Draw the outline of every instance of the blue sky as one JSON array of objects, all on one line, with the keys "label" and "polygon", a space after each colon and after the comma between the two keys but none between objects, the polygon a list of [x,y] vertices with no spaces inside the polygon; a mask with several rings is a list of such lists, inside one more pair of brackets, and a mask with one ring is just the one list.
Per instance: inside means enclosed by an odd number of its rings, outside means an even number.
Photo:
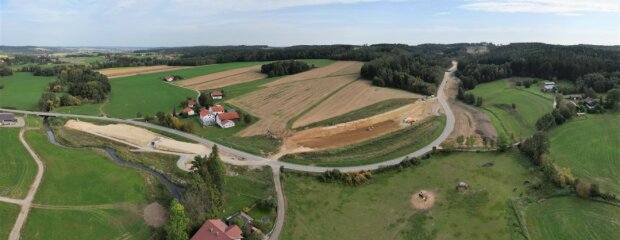
[{"label": "blue sky", "polygon": [[283,46],[303,44],[353,44],[396,43],[415,44],[426,43],[491,42],[504,44],[512,42],[541,42],[561,44],[591,44],[620,45],[620,0],[404,0],[166,0],[0,0],[0,45],[79,46],[142,46],[147,47],[164,46],[261,44],[275,46]]}]

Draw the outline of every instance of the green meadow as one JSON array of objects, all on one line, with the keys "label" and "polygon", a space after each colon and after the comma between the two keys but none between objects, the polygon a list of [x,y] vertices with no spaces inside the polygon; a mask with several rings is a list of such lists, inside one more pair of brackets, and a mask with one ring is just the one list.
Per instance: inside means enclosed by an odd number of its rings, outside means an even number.
[{"label": "green meadow", "polygon": [[46,77],[34,76],[30,73],[16,72],[12,76],[0,77],[0,85],[4,85],[4,89],[0,89],[0,107],[5,107],[26,110],[38,110],[38,102],[49,82],[53,81],[54,77]]},{"label": "green meadow", "polygon": [[37,171],[37,166],[35,162],[24,147],[19,140],[19,136],[20,128],[0,128],[0,170],[0,196],[15,198],[25,198],[32,182]]},{"label": "green meadow", "polygon": [[585,117],[578,117],[566,123],[551,130],[549,134],[550,142],[550,157],[560,166],[570,168],[574,176],[578,178],[584,178],[598,184],[602,190],[614,192],[616,194],[620,194],[620,115],[616,114],[589,114]]},{"label": "green meadow", "polygon": [[[356,187],[351,187],[336,183],[321,183],[315,177],[286,174],[282,177],[284,191],[287,199],[287,214],[281,239],[458,239],[508,239],[512,237],[519,238],[519,228],[510,207],[510,199],[516,198],[527,191],[527,187],[522,184],[524,180],[532,180],[539,177],[529,170],[529,161],[516,152],[500,153],[454,153],[447,155],[436,155],[419,165],[401,170],[375,174],[368,182]],[[434,192],[437,197],[432,208],[425,210],[419,210],[412,207],[411,198],[422,190]],[[469,191],[461,192],[456,191],[455,187],[461,180],[470,185]],[[486,163],[493,163],[493,167],[481,167]]]},{"label": "green meadow", "polygon": [[16,220],[18,215],[21,208],[20,206],[14,204],[4,203],[5,202],[0,202],[0,239],[8,239],[10,232],[13,227],[14,223]]},{"label": "green meadow", "polygon": [[[488,115],[499,133],[509,138],[512,134],[516,139],[528,137],[536,131],[535,123],[541,116],[552,111],[553,105],[553,96],[548,94],[544,94],[534,85],[528,89],[514,86],[514,79],[505,79],[477,85],[475,89],[468,91],[475,95],[483,98],[482,111]],[[516,104],[514,110],[512,104]]]}]

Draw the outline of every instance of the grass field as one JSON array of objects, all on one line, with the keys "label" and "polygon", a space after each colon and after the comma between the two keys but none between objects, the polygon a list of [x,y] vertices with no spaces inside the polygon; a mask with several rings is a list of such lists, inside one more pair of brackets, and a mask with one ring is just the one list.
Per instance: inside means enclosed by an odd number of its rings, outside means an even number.
[{"label": "grass field", "polygon": [[[287,217],[281,238],[285,240],[290,239],[510,239],[514,231],[514,216],[508,206],[509,199],[516,197],[526,189],[521,182],[538,177],[530,174],[528,161],[516,152],[501,153],[458,153],[434,156],[420,166],[408,168],[398,172],[389,172],[376,175],[366,184],[356,187],[347,187],[336,183],[330,184],[322,183],[312,177],[292,175],[283,176],[283,185],[287,200]],[[436,201],[433,208],[423,211],[412,208],[409,198],[421,190],[433,191],[436,195]],[[466,181],[471,187],[466,193],[459,193],[454,188],[459,181]],[[487,162],[494,162],[494,167],[480,167]],[[511,191],[516,187],[517,191]]]},{"label": "grass field", "polygon": [[321,151],[292,154],[286,155],[279,159],[282,161],[303,164],[334,167],[337,166],[349,166],[374,163],[402,156],[421,148],[427,145],[440,135],[444,128],[445,124],[445,117],[433,117],[416,124],[416,125],[390,134],[346,147]]},{"label": "grass field", "polygon": [[20,128],[0,128],[0,170],[0,196],[20,199],[25,197],[37,171],[37,167],[35,162],[24,147],[19,140],[19,136]]},{"label": "grass field", "polygon": [[30,215],[22,231],[22,239],[68,240],[73,239],[77,240],[84,239],[149,239],[152,231],[145,225],[140,213],[135,210],[69,210],[41,209],[31,209]]},{"label": "grass field", "polygon": [[376,115],[398,108],[416,101],[416,99],[410,99],[401,98],[397,99],[392,99],[379,102],[357,110],[355,110],[345,114],[331,118],[317,122],[298,128],[299,129],[304,129],[317,127],[322,126],[330,126],[338,124],[357,120],[370,117]]},{"label": "grass field", "polygon": [[591,114],[584,118],[577,118],[557,127],[550,132],[550,155],[553,160],[561,166],[570,168],[575,177],[581,178],[585,178],[598,184],[602,190],[614,192],[616,194],[620,194],[620,115],[616,114]]},{"label": "grass field", "polygon": [[48,83],[52,81],[55,77],[44,77],[34,76],[30,73],[15,72],[13,76],[4,77],[0,77],[0,85],[4,85],[4,89],[0,89],[0,107],[8,107],[25,110],[38,110],[38,102]]},{"label": "grass field", "polygon": [[52,145],[43,131],[28,131],[25,136],[28,142],[44,161],[46,169],[43,179],[34,201],[37,203],[53,205],[87,205],[117,203],[146,203],[148,199],[144,178],[135,170],[120,167],[105,157],[92,151],[86,150],[75,150],[65,149]]},{"label": "grass field", "polygon": [[228,216],[235,212],[239,211],[246,207],[251,209],[249,215],[255,219],[255,221],[260,221],[263,217],[267,217],[271,223],[275,222],[276,212],[274,208],[270,211],[265,211],[253,205],[259,199],[271,198],[275,199],[275,191],[273,183],[271,170],[268,166],[257,170],[248,170],[244,168],[233,167],[229,171],[238,174],[235,176],[227,176],[224,188],[224,199],[225,203],[223,215]]},{"label": "grass field", "polygon": [[527,207],[526,212],[526,223],[528,231],[532,239],[548,240],[573,239],[617,239],[620,234],[620,207],[581,199],[576,197],[561,197],[547,200],[542,204],[533,204]]},{"label": "grass field", "polygon": [[15,221],[20,210],[20,206],[17,205],[0,202],[0,239],[8,239],[11,230]]},{"label": "grass field", "polygon": [[[468,91],[483,98],[482,111],[489,115],[499,134],[509,137],[513,134],[515,138],[524,138],[531,135],[536,131],[535,124],[538,119],[543,115],[552,111],[552,97],[547,98],[545,94],[536,92],[540,89],[534,86],[527,89],[514,87],[510,79],[506,79],[477,85],[475,89]],[[511,108],[513,103],[516,105],[516,109]]]}]

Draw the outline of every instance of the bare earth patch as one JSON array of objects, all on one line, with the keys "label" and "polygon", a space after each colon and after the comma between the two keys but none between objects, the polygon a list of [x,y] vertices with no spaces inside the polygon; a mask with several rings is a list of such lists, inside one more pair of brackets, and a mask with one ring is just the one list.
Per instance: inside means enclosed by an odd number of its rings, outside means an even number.
[{"label": "bare earth patch", "polygon": [[458,81],[448,81],[445,89],[445,93],[448,97],[448,101],[453,111],[455,118],[455,127],[447,140],[454,140],[459,136],[475,136],[477,140],[475,146],[483,146],[482,136],[485,136],[493,138],[497,138],[497,131],[491,122],[489,117],[474,107],[465,104],[455,99],[458,89]]},{"label": "bare earth patch", "polygon": [[156,202],[155,202],[146,206],[143,211],[143,216],[145,221],[147,225],[154,227],[159,227],[163,226],[166,222],[168,215],[167,211],[160,204]]},{"label": "bare earth patch", "polygon": [[397,89],[377,87],[372,85],[371,81],[359,80],[349,85],[335,94],[307,113],[294,123],[292,127],[295,128],[334,117],[386,100],[400,98],[423,98],[423,96],[406,91]]},{"label": "bare earth patch", "polygon": [[109,78],[117,78],[131,76],[140,74],[153,73],[181,69],[189,67],[184,66],[175,66],[159,65],[157,66],[150,66],[136,67],[116,68],[104,69],[97,71],[100,73],[105,75]]},{"label": "bare earth patch", "polygon": [[421,190],[421,191],[414,193],[411,197],[410,201],[412,205],[413,208],[421,210],[426,210],[432,208],[436,200],[435,193],[431,192],[432,191]]},{"label": "bare earth patch", "polygon": [[443,113],[437,99],[433,99],[423,100],[398,108],[394,110],[367,118],[325,127],[318,127],[296,132],[285,138],[282,150],[289,150],[292,152],[301,152],[300,147],[303,151],[314,150],[319,150],[340,147],[361,142],[387,134],[410,126],[410,124],[402,121],[407,118],[416,122],[427,118],[431,116],[437,116]]},{"label": "bare earth patch", "polygon": [[254,66],[234,69],[210,74],[197,77],[177,82],[178,85],[189,88],[197,90],[202,90],[219,88],[240,83],[248,82],[260,79],[267,77],[267,75],[260,73],[261,65],[256,65]]}]

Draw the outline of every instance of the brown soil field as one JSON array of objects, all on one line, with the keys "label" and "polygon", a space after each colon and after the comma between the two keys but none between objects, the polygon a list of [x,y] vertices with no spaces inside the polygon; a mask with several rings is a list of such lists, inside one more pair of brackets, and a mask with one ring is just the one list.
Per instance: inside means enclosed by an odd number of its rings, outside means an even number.
[{"label": "brown soil field", "polygon": [[256,65],[254,66],[234,69],[210,74],[176,82],[178,85],[198,90],[213,89],[240,83],[252,81],[267,77],[267,75],[260,73],[261,65]]},{"label": "brown soil field", "polygon": [[237,134],[241,136],[249,136],[266,134],[268,130],[279,135],[283,135],[287,129],[287,122],[324,98],[339,88],[357,79],[359,75],[347,75],[345,76],[320,78],[312,81],[296,82],[271,86],[261,89],[231,100],[230,103],[260,118],[261,119]]},{"label": "brown soil field", "polygon": [[332,96],[311,110],[294,123],[292,127],[295,128],[334,117],[386,100],[398,98],[423,98],[423,96],[406,91],[397,89],[377,87],[372,85],[371,81],[359,80],[342,89]]},{"label": "brown soil field", "polygon": [[[350,122],[339,124],[332,126],[312,128],[293,133],[284,140],[282,151],[289,151],[293,152],[310,151],[341,147],[361,142],[387,134],[401,129],[411,125],[403,122],[403,119],[410,118],[416,121],[422,120],[428,117],[443,114],[437,99],[433,99],[421,100],[394,110],[371,117]],[[367,130],[372,126],[372,131]]]},{"label": "brown soil field", "polygon": [[264,85],[268,87],[272,86],[306,80],[324,78],[330,76],[353,75],[359,76],[359,72],[363,64],[362,62],[348,61],[338,61],[325,67],[317,68],[304,72],[285,77]]},{"label": "brown soil field", "polygon": [[131,76],[140,74],[160,72],[179,69],[188,68],[184,66],[175,66],[159,65],[157,66],[148,66],[138,67],[116,68],[104,69],[97,71],[100,73],[105,75],[109,78],[117,78]]},{"label": "brown soil field", "polygon": [[497,138],[497,132],[495,128],[492,124],[489,117],[474,107],[465,104],[455,99],[458,89],[458,81],[448,81],[445,90],[446,96],[448,96],[448,101],[453,111],[455,118],[455,128],[447,140],[451,140],[455,141],[457,137],[461,135],[466,136],[477,136],[476,146],[482,146],[482,136]]}]

